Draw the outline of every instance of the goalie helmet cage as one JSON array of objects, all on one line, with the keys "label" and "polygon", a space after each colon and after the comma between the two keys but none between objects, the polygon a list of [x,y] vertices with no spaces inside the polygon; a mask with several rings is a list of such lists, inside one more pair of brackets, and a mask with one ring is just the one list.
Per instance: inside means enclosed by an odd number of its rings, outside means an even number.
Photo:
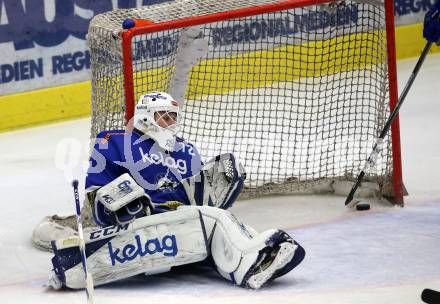
[{"label": "goalie helmet cage", "polygon": [[[91,22],[87,39],[91,51],[92,93],[92,137],[104,130],[121,129],[133,116],[134,106],[141,94],[154,91],[169,91],[181,49],[183,32],[189,28],[196,29],[198,35],[193,39],[202,39],[208,43],[207,50],[187,75],[188,79],[179,79],[187,86],[183,108],[181,136],[197,146],[205,159],[224,152],[233,152],[244,165],[248,174],[244,190],[247,195],[330,192],[336,184],[344,185],[355,180],[388,116],[398,100],[394,32],[393,0],[365,0],[334,2],[323,0],[294,0],[286,1],[264,0],[178,0],[140,8],[117,10],[95,16]],[[404,190],[402,179],[399,122],[398,117],[393,124],[375,168],[369,170],[364,181],[375,183],[376,193],[402,206]],[[149,21],[136,23],[131,29],[122,29],[122,22],[128,18]]]}]

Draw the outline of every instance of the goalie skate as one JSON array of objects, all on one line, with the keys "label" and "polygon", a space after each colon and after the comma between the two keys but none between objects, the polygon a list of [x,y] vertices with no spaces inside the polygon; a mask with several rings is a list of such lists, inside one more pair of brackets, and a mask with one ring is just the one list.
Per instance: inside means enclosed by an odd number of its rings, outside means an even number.
[{"label": "goalie skate", "polygon": [[261,252],[258,261],[254,267],[250,269],[250,270],[246,276],[248,278],[244,280],[245,286],[254,289],[259,289],[271,281],[287,273],[301,263],[305,255],[305,250],[298,244],[292,240],[292,242],[289,241],[281,243],[273,247],[269,247]]}]

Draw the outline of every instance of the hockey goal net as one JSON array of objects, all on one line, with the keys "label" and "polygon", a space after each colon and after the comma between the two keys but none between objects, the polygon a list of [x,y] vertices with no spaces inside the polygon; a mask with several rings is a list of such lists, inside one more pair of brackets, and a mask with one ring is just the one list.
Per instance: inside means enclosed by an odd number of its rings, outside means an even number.
[{"label": "hockey goal net", "polygon": [[[172,2],[134,9],[118,10],[95,16],[90,25],[88,37],[92,62],[92,136],[103,130],[123,128],[125,123],[132,117],[134,105],[141,94],[153,91],[173,92],[184,104],[181,136],[198,147],[204,159],[226,152],[233,152],[247,170],[246,192],[249,196],[269,193],[332,192],[337,184],[349,187],[361,169],[397,98],[392,1],[368,0],[333,2],[318,0],[293,0],[287,1],[265,0],[177,0]],[[373,184],[375,194],[387,197],[397,204],[403,203],[398,119],[393,124],[391,135],[386,138],[376,166],[368,171],[366,181]],[[137,19],[136,26],[123,30],[122,23],[128,18]],[[206,44],[192,50],[204,50],[199,54],[193,53],[190,46],[201,40]],[[192,39],[185,39],[190,31]]]}]

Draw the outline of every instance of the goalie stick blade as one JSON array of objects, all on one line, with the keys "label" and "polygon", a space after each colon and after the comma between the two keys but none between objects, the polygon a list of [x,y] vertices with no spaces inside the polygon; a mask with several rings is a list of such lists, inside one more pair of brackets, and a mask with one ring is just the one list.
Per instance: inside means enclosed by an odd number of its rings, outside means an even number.
[{"label": "goalie stick blade", "polygon": [[422,292],[421,297],[422,301],[423,301],[426,303],[431,304],[440,303],[440,292],[430,289],[424,289]]}]

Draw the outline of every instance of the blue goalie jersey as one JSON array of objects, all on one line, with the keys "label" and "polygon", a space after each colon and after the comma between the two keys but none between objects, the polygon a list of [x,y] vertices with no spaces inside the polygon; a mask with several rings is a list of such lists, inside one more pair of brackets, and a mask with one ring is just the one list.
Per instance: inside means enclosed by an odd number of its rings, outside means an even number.
[{"label": "blue goalie jersey", "polygon": [[[175,209],[179,204],[190,204],[185,191],[180,181],[199,173],[203,165],[201,158],[196,148],[182,139],[177,137],[174,151],[165,151],[152,139],[135,130],[131,133],[123,130],[103,131],[98,135],[90,159],[90,166],[87,173],[86,182],[86,191],[91,192],[109,183],[124,173],[129,173],[138,184],[145,189],[146,193],[151,197],[156,213]],[[108,215],[101,204],[100,208],[94,211],[99,213],[95,218],[105,219]],[[99,224],[103,224],[101,219]]]}]

